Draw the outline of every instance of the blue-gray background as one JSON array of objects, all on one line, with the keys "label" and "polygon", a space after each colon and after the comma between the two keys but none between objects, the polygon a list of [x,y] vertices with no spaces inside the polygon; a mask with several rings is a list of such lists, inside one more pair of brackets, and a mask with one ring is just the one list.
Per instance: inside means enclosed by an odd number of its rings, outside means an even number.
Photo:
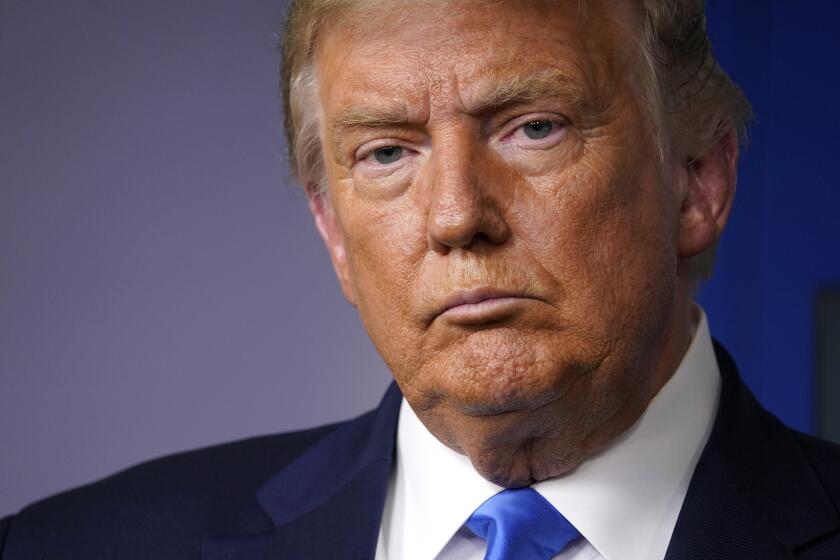
[{"label": "blue-gray background", "polygon": [[[0,516],[59,489],[84,483],[153,456],[255,434],[287,430],[344,418],[374,406],[390,378],[350,307],[343,302],[301,196],[287,179],[277,86],[276,32],[284,10],[281,0],[73,0],[0,0]],[[814,298],[817,291],[840,280],[837,227],[840,81],[835,67],[840,44],[835,29],[840,6],[830,0],[805,2],[710,0],[710,28],[721,60],[753,99],[758,117],[741,173],[735,211],[721,250],[717,275],[701,294],[715,335],[730,348],[759,398],[785,421],[807,432],[813,425]]]}]

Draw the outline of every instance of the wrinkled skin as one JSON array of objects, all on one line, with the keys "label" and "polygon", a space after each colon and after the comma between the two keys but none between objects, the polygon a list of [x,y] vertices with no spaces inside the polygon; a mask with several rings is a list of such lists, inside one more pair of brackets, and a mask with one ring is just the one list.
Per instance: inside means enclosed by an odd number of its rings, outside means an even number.
[{"label": "wrinkled skin", "polygon": [[[366,328],[408,401],[426,427],[450,448],[467,455],[480,475],[502,486],[514,487],[566,473],[631,426],[675,369],[691,339],[691,282],[685,272],[686,259],[712,245],[723,229],[734,191],[737,144],[731,133],[707,154],[670,153],[662,164],[647,107],[634,88],[635,15],[631,2],[591,1],[587,16],[578,12],[578,0],[549,2],[462,2],[445,10],[409,3],[381,7],[323,33],[316,54],[328,196],[310,195],[310,204],[346,297],[358,310]],[[492,92],[527,82],[527,94],[493,98]],[[552,86],[534,86],[534,76],[549,76]]]}]

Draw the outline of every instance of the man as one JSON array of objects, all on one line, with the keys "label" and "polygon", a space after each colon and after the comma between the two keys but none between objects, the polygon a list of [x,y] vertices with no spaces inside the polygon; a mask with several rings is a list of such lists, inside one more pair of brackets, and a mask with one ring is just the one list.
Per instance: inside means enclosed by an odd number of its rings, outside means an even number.
[{"label": "man", "polygon": [[696,283],[707,271],[734,197],[739,138],[749,115],[749,105],[710,56],[700,0],[497,1],[298,0],[292,7],[285,38],[283,79],[291,155],[342,288],[397,381],[376,411],[346,423],[222,446],[163,459],[32,506],[0,524],[5,559],[34,558],[485,558],[638,559],[840,557],[840,450],[789,430],[761,409],[739,380],[732,359],[712,344],[703,312],[691,302]]}]

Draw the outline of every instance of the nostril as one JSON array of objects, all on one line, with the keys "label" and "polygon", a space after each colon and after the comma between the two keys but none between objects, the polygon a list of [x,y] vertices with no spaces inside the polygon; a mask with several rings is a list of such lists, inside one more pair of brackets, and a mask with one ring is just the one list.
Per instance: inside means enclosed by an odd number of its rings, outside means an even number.
[{"label": "nostril", "polygon": [[473,245],[481,243],[485,243],[494,244],[492,240],[489,235],[482,231],[475,233],[469,245]]}]

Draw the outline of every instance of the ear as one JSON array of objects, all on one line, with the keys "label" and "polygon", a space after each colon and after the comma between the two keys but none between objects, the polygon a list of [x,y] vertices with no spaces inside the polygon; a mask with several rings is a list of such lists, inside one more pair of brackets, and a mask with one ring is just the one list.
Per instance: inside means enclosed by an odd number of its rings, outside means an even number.
[{"label": "ear", "polygon": [[726,224],[735,194],[739,149],[737,135],[730,126],[725,135],[705,154],[691,159],[685,163],[686,181],[680,215],[679,255],[686,258],[697,255],[713,245],[721,235]]},{"label": "ear", "polygon": [[314,218],[317,229],[329,252],[333,266],[344,296],[351,305],[356,306],[353,285],[350,277],[343,236],[338,220],[327,194],[315,184],[308,184],[306,189],[310,210]]}]

